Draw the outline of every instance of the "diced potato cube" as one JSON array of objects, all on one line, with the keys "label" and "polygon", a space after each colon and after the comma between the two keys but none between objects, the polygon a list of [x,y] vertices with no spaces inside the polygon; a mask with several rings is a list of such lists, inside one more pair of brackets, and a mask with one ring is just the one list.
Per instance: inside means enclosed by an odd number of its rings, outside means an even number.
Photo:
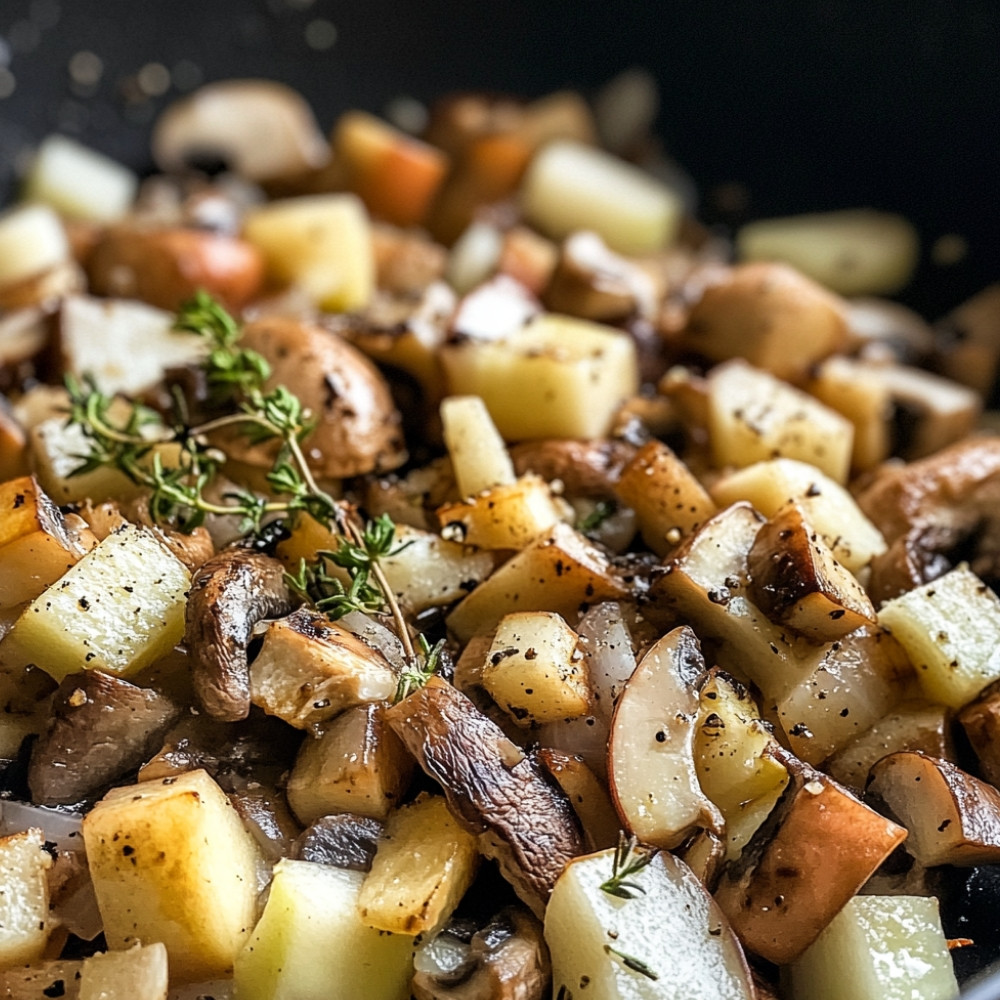
[{"label": "diced potato cube", "polygon": [[459,492],[462,497],[471,497],[494,486],[512,484],[515,480],[515,471],[505,445],[482,399],[476,396],[453,396],[443,400],[440,409],[443,436],[451,459]]},{"label": "diced potato cube", "polygon": [[479,854],[477,838],[460,826],[451,814],[443,797],[422,795],[390,816],[358,899],[358,912],[363,922],[377,930],[414,936],[438,928],[446,922],[473,881],[478,866]]},{"label": "diced potato cube", "polygon": [[6,1000],[46,1000],[54,996],[62,997],[66,1000],[79,1000],[79,981],[82,976],[83,961],[79,960],[56,960],[54,961],[34,962],[29,965],[20,965],[6,970],[0,969],[0,995]]},{"label": "diced potato cube", "polygon": [[324,194],[273,201],[248,212],[244,224],[244,237],[262,252],[269,275],[278,281],[298,286],[323,309],[330,311],[349,311],[364,308],[374,291],[375,271],[370,224],[363,203],[354,194]]},{"label": "diced potato cube", "polygon": [[0,607],[8,607],[32,600],[77,562],[97,542],[92,533],[76,517],[70,524],[40,487],[34,476],[26,476],[0,484],[0,564],[4,565],[0,578]]},{"label": "diced potato cube", "polygon": [[839,562],[855,573],[867,565],[873,557],[886,551],[886,543],[881,533],[862,511],[848,491],[812,465],[786,457],[758,462],[733,472],[716,481],[711,488],[712,497],[721,508],[742,501],[748,501],[767,518],[774,517],[784,505],[793,501],[803,510],[808,520],[823,538]]},{"label": "diced potato cube", "polygon": [[547,235],[559,240],[580,229],[596,231],[612,249],[625,254],[655,253],[673,241],[680,225],[682,210],[681,200],[670,188],[650,175],[610,154],[578,142],[559,140],[548,143],[529,165],[521,190],[522,207],[526,217]]},{"label": "diced potato cube", "polygon": [[583,655],[578,648],[579,637],[557,613],[528,611],[506,615],[499,624],[482,670],[482,685],[490,695],[518,724],[524,727],[586,715],[590,707],[590,692]]},{"label": "diced potato cube", "polygon": [[138,178],[135,173],[116,161],[65,136],[54,134],[47,137],[40,145],[25,177],[24,196],[27,200],[45,203],[66,216],[98,222],[110,222],[121,218],[130,208],[138,187]]},{"label": "diced potato cube", "polygon": [[408,1000],[413,969],[411,936],[386,934],[365,925],[358,915],[357,904],[364,874],[317,863],[283,859],[276,865],[267,903],[251,938],[238,957],[235,970],[235,989],[240,1000],[361,1000]]},{"label": "diced potato cube", "polygon": [[908,281],[916,265],[919,252],[918,236],[912,225],[901,216],[861,209],[754,221],[743,227],[737,237],[739,254],[742,260],[782,260],[835,291],[845,295],[890,295],[900,290]]},{"label": "diced potato cube", "polygon": [[35,664],[58,680],[83,669],[98,669],[120,676],[130,676],[170,651],[183,635],[186,597],[191,581],[189,570],[149,531],[126,523],[113,531],[25,609],[2,644],[3,658],[11,665]]},{"label": "diced potato cube", "polygon": [[714,513],[716,508],[711,498],[683,462],[665,445],[658,441],[651,441],[642,447],[622,471],[616,490],[622,501],[635,510],[643,540],[661,557],[676,547],[681,538],[694,530]]},{"label": "diced potato cube", "polygon": [[168,951],[172,979],[194,981],[230,974],[237,954],[254,927],[257,898],[257,848],[222,789],[202,770],[110,791],[83,820],[83,837],[108,946],[116,950],[138,943],[162,942]]},{"label": "diced potato cube", "polygon": [[0,838],[0,969],[7,969],[34,961],[42,956],[52,927],[49,914],[49,892],[46,873],[52,864],[52,858],[44,849],[44,836],[39,829],[31,830]]},{"label": "diced potato cube", "polygon": [[12,284],[36,276],[69,260],[71,256],[70,246],[62,223],[54,210],[46,205],[20,205],[0,214],[0,286]]},{"label": "diced potato cube", "polygon": [[561,520],[561,511],[547,483],[537,476],[528,474],[507,485],[492,487],[463,501],[443,505],[437,512],[443,535],[483,549],[522,549]]},{"label": "diced potato cube", "polygon": [[739,360],[732,360],[716,367],[708,377],[709,404],[708,425],[712,454],[717,465],[743,467],[769,458],[784,457],[805,461],[815,466],[839,483],[847,481],[853,445],[853,425],[843,416],[792,386]]},{"label": "diced potato cube", "polygon": [[1000,678],[1000,598],[966,566],[962,565],[934,581],[885,603],[879,611],[879,622],[890,630],[906,651],[915,667],[918,680],[927,697],[953,708],[960,708],[978,695],[987,685]]},{"label": "diced potato cube", "polygon": [[607,434],[618,406],[638,390],[638,371],[635,344],[628,335],[608,327],[578,319],[544,313],[500,341],[467,340],[444,346],[441,356],[450,392],[481,396],[501,434],[507,441],[536,438],[596,438]]},{"label": "diced potato cube", "polygon": [[606,555],[566,524],[559,523],[508,561],[476,588],[452,611],[447,620],[449,629],[462,641],[468,641],[473,635],[492,631],[506,613],[525,610],[553,611],[568,617],[602,601],[622,599],[628,594],[628,586],[611,565]]},{"label": "diced potato cube", "polygon": [[352,705],[389,699],[395,692],[398,678],[384,657],[347,630],[316,613],[304,609],[269,625],[262,647],[250,670],[251,697],[254,704],[300,729],[308,729],[333,717]]},{"label": "diced potato cube", "polygon": [[136,946],[126,951],[113,951],[96,954],[84,960],[81,972],[79,1000],[166,1000],[168,988],[168,952],[162,943],[157,942],[144,946]]},{"label": "diced potato cube", "polygon": [[287,784],[287,796],[289,805],[301,823],[306,826],[325,815],[349,812],[384,820],[405,790],[413,770],[413,761],[395,734],[385,723],[380,705],[361,705],[347,709],[327,724],[319,738],[308,738],[303,742]]},{"label": "diced potato cube", "polygon": [[850,900],[810,947],[785,970],[784,980],[791,1000],[913,1000],[950,1000],[958,996],[958,985],[948,947],[941,925],[937,899],[932,897],[860,895]]}]

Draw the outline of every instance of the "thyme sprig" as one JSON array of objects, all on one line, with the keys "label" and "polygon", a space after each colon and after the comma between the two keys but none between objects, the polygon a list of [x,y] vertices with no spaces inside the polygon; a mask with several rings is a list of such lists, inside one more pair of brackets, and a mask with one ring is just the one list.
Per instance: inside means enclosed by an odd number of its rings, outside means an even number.
[{"label": "thyme sprig", "polygon": [[[92,379],[66,378],[70,400],[68,424],[79,426],[88,439],[89,450],[73,473],[77,475],[107,467],[121,471],[134,483],[150,491],[149,510],[153,520],[189,532],[202,525],[209,514],[239,515],[243,532],[260,531],[265,519],[276,514],[294,519],[305,512],[341,536],[337,550],[323,553],[317,568],[297,574],[301,595],[335,618],[351,610],[390,614],[409,663],[419,663],[404,616],[378,561],[392,550],[395,527],[387,516],[361,527],[348,504],[336,500],[317,484],[300,444],[313,428],[312,416],[285,386],[263,391],[272,368],[259,353],[238,346],[242,330],[234,318],[204,291],[199,293],[179,310],[175,327],[204,337],[211,345],[202,365],[216,408],[224,403],[236,408],[196,426],[188,426],[181,394],[176,394],[175,421],[171,427],[151,408],[102,394]],[[253,444],[276,440],[276,455],[266,477],[274,495],[267,498],[237,486],[223,494],[219,503],[209,492],[227,455],[212,444],[209,435],[224,430],[236,431]],[[323,565],[325,558],[347,571],[351,583],[337,591],[331,574]],[[165,465],[160,448],[167,444],[176,447],[177,460]]]},{"label": "thyme sprig", "polygon": [[651,863],[657,851],[638,851],[636,837],[628,837],[620,831],[619,840],[613,856],[611,877],[602,883],[599,888],[610,895],[626,900],[636,898],[636,893],[645,894],[645,889],[631,879]]},{"label": "thyme sprig", "polygon": [[441,664],[441,655],[445,645],[445,640],[441,639],[431,647],[424,635],[420,634],[418,638],[419,653],[417,663],[415,667],[403,670],[400,675],[393,702],[401,701],[414,691],[425,686],[432,676],[439,672]]}]

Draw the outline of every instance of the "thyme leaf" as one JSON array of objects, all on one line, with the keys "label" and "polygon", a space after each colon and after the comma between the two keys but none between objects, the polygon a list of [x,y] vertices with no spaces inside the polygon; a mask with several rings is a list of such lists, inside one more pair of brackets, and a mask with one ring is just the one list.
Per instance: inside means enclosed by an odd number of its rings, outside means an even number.
[{"label": "thyme leaf", "polygon": [[607,894],[626,900],[636,898],[636,893],[645,894],[645,889],[630,879],[651,863],[657,851],[638,851],[636,837],[627,837],[620,831],[619,840],[613,856],[611,877],[602,883],[599,888]]},{"label": "thyme leaf", "polygon": [[603,947],[605,952],[619,958],[626,967],[652,980],[658,980],[659,976],[650,966],[643,961],[620,950],[606,943]]}]

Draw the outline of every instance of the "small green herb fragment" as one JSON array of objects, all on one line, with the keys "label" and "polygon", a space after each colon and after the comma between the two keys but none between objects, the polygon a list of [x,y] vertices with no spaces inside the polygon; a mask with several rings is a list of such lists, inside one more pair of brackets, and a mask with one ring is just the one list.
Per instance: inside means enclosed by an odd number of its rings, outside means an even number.
[{"label": "small green herb fragment", "polygon": [[637,874],[649,864],[655,856],[656,851],[638,851],[635,837],[626,838],[624,833],[620,832],[612,863],[612,876],[600,885],[601,890],[617,898],[632,899],[639,893],[645,894],[645,890],[638,884],[628,880]]},{"label": "small green herb fragment", "polygon": [[425,686],[430,679],[439,671],[441,664],[441,654],[445,644],[445,640],[440,640],[432,646],[428,642],[422,634],[418,636],[418,652],[419,662],[415,668],[405,670],[401,672],[394,699],[394,703],[401,701],[414,691]]},{"label": "small green herb fragment", "polygon": [[606,943],[604,949],[606,953],[613,955],[620,959],[626,967],[652,980],[656,981],[659,977],[657,973],[653,970],[643,961],[619,950]]},{"label": "small green herb fragment", "polygon": [[580,520],[578,530],[585,534],[596,530],[617,511],[617,505],[612,501],[601,500],[597,502],[594,508],[587,516]]}]

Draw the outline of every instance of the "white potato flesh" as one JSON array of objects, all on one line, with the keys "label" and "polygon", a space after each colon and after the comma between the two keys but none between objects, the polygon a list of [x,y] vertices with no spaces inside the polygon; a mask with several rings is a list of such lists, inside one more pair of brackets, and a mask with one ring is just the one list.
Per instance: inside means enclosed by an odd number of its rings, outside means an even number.
[{"label": "white potato flesh", "polygon": [[61,221],[53,209],[45,205],[23,205],[11,209],[0,215],[0,286],[15,283],[40,274],[69,260],[71,255],[68,239]]},{"label": "white potato flesh", "polygon": [[451,459],[459,492],[462,497],[470,497],[494,486],[512,484],[516,478],[513,465],[504,443],[482,399],[476,396],[451,396],[442,401],[440,412],[444,440]]},{"label": "white potato flesh", "polygon": [[849,420],[800,390],[740,360],[732,360],[716,367],[708,376],[708,426],[712,455],[717,465],[742,467],[771,458],[784,457],[808,462],[840,484],[847,482],[852,453],[854,429]]},{"label": "white potato flesh", "polygon": [[243,237],[262,251],[269,276],[277,281],[298,287],[322,309],[339,312],[360,309],[367,305],[375,286],[375,265],[369,218],[362,202],[354,194],[331,194],[298,197],[275,201],[251,210],[245,218]]},{"label": "white potato flesh", "polygon": [[49,136],[40,144],[25,177],[24,194],[26,200],[48,204],[62,214],[73,218],[97,222],[112,222],[124,216],[133,202],[138,186],[138,176],[120,163],[65,136],[54,134]]},{"label": "white potato flesh", "polygon": [[863,209],[828,212],[754,221],[744,226],[737,235],[737,248],[741,260],[781,260],[842,295],[893,295],[906,284],[914,271],[919,253],[919,238],[912,224],[900,216]]},{"label": "white potato flesh", "polygon": [[191,582],[189,570],[147,530],[127,523],[114,530],[26,608],[2,644],[4,661],[13,665],[37,665],[58,680],[84,669],[98,669],[120,676],[130,676],[170,651],[183,636],[186,598]]},{"label": "white potato flesh", "polygon": [[1000,678],[1000,598],[964,564],[936,580],[885,603],[879,613],[879,622],[890,630],[909,655],[921,687],[928,698],[954,708],[960,708],[975,698],[987,685]]},{"label": "white potato flesh", "polygon": [[508,441],[554,437],[590,439],[607,434],[619,405],[638,390],[638,369],[635,343],[626,333],[580,319],[545,313],[499,341],[466,340],[443,347],[441,355],[449,392],[482,397],[499,432]]},{"label": "white potato flesh", "polygon": [[824,930],[806,952],[786,969],[784,979],[789,1000],[950,1000],[958,995],[958,987],[946,939],[941,928],[937,899],[932,897],[863,895],[854,897]]},{"label": "white potato flesh", "polygon": [[528,168],[521,190],[521,201],[525,216],[549,237],[561,239],[578,230],[593,230],[614,250],[627,254],[647,254],[662,249],[673,241],[679,228],[683,207],[677,194],[656,178],[610,154],[578,142],[562,140],[549,143],[534,158]]},{"label": "white potato flesh", "polygon": [[579,998],[581,981],[588,983],[585,995],[608,1000],[749,1000],[755,995],[742,951],[726,920],[696,876],[682,861],[662,852],[631,880],[642,888],[630,900],[613,896],[600,888],[612,876],[614,850],[574,859],[567,865],[554,888],[546,910],[544,929],[553,965],[553,996],[560,996],[560,988]]},{"label": "white potato flesh", "polygon": [[80,983],[79,1000],[166,1000],[168,987],[168,957],[166,948],[162,943],[156,942],[145,946],[137,946],[125,951],[108,952],[95,955],[84,961]]},{"label": "white potato flesh", "polygon": [[49,912],[49,893],[46,872],[51,866],[53,858],[43,849],[44,837],[40,829],[33,829],[0,839],[0,969],[7,969],[36,960],[42,956],[52,928]]},{"label": "white potato flesh", "polygon": [[267,903],[249,942],[238,957],[235,969],[235,994],[238,1000],[407,1000],[412,972],[412,936],[388,934],[366,926],[358,913],[358,901],[365,874],[321,864],[283,859],[275,867]]}]

